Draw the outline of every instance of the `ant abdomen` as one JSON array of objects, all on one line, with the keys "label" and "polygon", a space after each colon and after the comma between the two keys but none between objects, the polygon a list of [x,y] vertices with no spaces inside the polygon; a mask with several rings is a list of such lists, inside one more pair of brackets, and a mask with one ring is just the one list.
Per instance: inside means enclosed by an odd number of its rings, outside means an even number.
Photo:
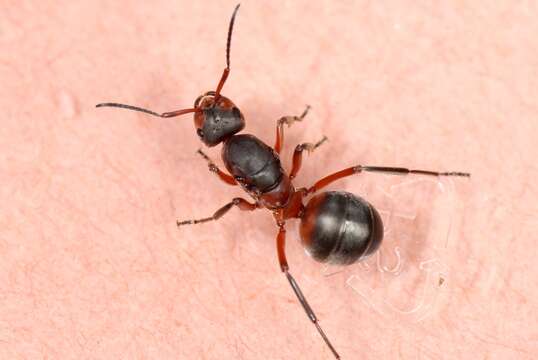
[{"label": "ant abdomen", "polygon": [[342,265],[352,264],[375,252],[379,247],[383,238],[383,226],[381,218],[375,208],[366,201],[359,197],[347,192],[332,191],[319,194],[311,199],[306,206],[301,220],[300,229],[301,240],[308,254],[319,262],[325,262]]}]

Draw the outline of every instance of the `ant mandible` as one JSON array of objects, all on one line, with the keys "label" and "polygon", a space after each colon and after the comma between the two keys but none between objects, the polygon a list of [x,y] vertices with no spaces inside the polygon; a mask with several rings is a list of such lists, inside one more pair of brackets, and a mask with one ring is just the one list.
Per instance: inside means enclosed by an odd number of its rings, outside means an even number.
[{"label": "ant mandible", "polygon": [[116,103],[100,103],[96,107],[116,107],[143,112],[155,116],[167,118],[193,113],[196,131],[202,142],[210,148],[222,143],[222,159],[230,175],[218,168],[202,150],[197,151],[208,163],[209,170],[217,175],[223,182],[234,186],[239,185],[254,199],[253,203],[241,198],[236,198],[219,209],[210,217],[195,220],[177,221],[177,226],[202,223],[219,219],[234,206],[244,211],[252,211],[262,207],[272,211],[278,230],[276,241],[279,264],[301,305],[336,359],[341,358],[320,326],[318,319],[307,301],[298,284],[290,272],[285,253],[286,219],[300,218],[300,236],[307,253],[317,261],[343,265],[350,265],[367,257],[378,249],[383,238],[383,224],[377,210],[365,200],[349,192],[333,191],[318,193],[304,205],[305,197],[316,193],[323,188],[339,179],[363,172],[375,172],[399,175],[417,174],[431,176],[460,176],[469,177],[470,173],[456,172],[441,172],[392,167],[356,165],[324,177],[308,188],[295,189],[292,182],[300,170],[304,151],[312,152],[325,141],[326,136],[316,143],[304,143],[296,146],[293,154],[291,171],[288,175],[282,167],[279,156],[284,142],[284,126],[303,120],[309,109],[308,105],[301,116],[284,116],[277,121],[275,146],[271,148],[252,134],[235,135],[245,127],[244,117],[236,105],[220,93],[230,73],[230,50],[232,31],[239,4],[234,9],[229,25],[226,50],[226,66],[215,91],[209,91],[199,96],[194,103],[194,107],[161,114],[139,107]]}]

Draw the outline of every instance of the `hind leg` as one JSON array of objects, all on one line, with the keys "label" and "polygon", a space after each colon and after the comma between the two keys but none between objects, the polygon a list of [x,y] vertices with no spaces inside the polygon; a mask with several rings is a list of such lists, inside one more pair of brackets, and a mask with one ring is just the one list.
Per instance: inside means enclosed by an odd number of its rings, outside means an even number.
[{"label": "hind leg", "polygon": [[377,172],[392,175],[422,175],[439,177],[444,176],[470,177],[470,173],[460,172],[442,172],[426,170],[419,170],[396,167],[368,166],[358,165],[340,171],[327,176],[316,182],[313,186],[308,189],[307,193],[310,194],[315,192],[335,181],[345,177],[364,172]]}]

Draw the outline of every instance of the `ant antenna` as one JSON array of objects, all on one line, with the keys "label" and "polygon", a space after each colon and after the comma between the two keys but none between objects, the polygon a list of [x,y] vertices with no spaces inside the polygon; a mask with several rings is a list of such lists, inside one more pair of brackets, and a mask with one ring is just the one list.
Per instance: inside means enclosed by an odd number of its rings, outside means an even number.
[{"label": "ant antenna", "polygon": [[[116,107],[146,113],[157,117],[166,118],[178,116],[189,113],[196,112],[202,112],[203,110],[197,107],[193,108],[179,110],[171,112],[167,112],[160,114],[150,110],[139,107],[117,103],[101,103],[96,105],[96,107]],[[230,21],[227,38],[226,55],[226,67],[224,70],[214,95],[214,104],[216,104],[220,97],[220,93],[230,71],[230,53],[232,33],[236,15],[241,4],[237,4],[234,10]]]},{"label": "ant antenna", "polygon": [[116,103],[101,103],[96,105],[96,107],[116,107],[146,113],[157,117],[166,118],[174,117],[189,113],[196,112],[202,112],[202,110],[198,108],[193,108],[178,110],[170,112],[167,112],[160,114],[150,110],[139,107],[124,104]]},{"label": "ant antenna", "polygon": [[238,4],[235,8],[230,21],[228,33],[227,38],[226,59],[227,68],[229,69],[230,67],[230,55],[231,41],[233,28],[235,20],[236,14],[239,10],[240,4]]},{"label": "ant antenna", "polygon": [[220,93],[225,82],[229,74],[230,70],[230,53],[232,33],[236,15],[239,9],[240,5],[239,3],[235,8],[232,15],[229,25],[228,33],[227,37],[226,56],[226,67],[224,70],[215,92],[214,101],[216,103],[220,97]]}]

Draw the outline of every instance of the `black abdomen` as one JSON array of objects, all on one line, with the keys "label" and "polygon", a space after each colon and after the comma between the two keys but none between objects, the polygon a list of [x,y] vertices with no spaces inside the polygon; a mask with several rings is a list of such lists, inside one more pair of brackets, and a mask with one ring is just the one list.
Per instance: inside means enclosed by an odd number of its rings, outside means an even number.
[{"label": "black abdomen", "polygon": [[258,190],[263,193],[269,190],[280,182],[283,172],[278,156],[274,153],[273,149],[252,135],[246,134],[235,135],[226,140],[222,149],[222,158],[228,171],[235,177],[242,178],[245,186]]},{"label": "black abdomen", "polygon": [[300,230],[301,238],[307,252],[317,261],[344,265],[351,264],[375,252],[380,246],[383,236],[383,225],[379,215],[373,206],[361,198],[346,192],[326,192],[313,197],[308,203],[301,221]]}]

